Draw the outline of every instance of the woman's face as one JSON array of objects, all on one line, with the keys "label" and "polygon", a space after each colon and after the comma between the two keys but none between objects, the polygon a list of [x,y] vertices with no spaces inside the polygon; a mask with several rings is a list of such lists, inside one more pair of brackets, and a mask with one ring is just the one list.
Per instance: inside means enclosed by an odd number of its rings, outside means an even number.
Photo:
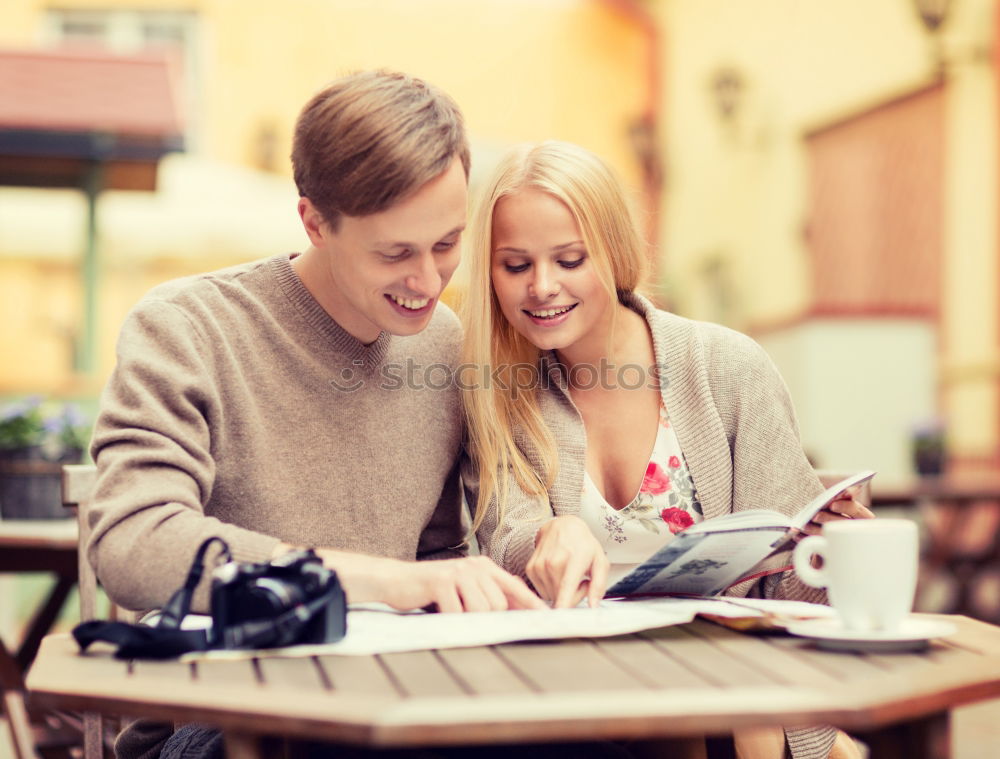
[{"label": "woman's face", "polygon": [[582,358],[592,345],[602,351],[611,313],[609,296],[597,275],[577,224],[567,206],[554,196],[536,189],[524,189],[497,201],[493,214],[491,274],[493,287],[504,315],[516,331],[540,349],[576,352]]}]

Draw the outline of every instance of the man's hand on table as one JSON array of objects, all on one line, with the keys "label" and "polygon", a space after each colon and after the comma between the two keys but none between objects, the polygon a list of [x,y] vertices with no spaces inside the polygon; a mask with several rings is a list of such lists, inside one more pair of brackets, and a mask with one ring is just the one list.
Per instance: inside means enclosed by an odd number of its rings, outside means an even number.
[{"label": "man's hand on table", "polygon": [[[336,571],[350,603],[381,602],[400,610],[406,610],[436,607],[439,612],[490,611],[513,609],[542,609],[548,607],[522,580],[505,571],[487,557],[479,556],[454,559],[411,562],[327,549],[315,549],[325,566]],[[276,556],[295,547],[281,543],[271,555]]]}]

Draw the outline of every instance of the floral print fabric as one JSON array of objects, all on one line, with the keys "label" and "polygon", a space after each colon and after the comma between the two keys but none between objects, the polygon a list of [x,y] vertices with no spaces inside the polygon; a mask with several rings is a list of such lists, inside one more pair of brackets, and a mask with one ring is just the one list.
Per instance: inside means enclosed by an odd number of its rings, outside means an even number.
[{"label": "floral print fabric", "polygon": [[603,546],[611,563],[610,585],[670,540],[673,535],[703,519],[702,508],[666,409],[661,402],[659,426],[651,457],[638,493],[630,503],[618,511],[609,505],[589,476],[585,473],[580,515]]}]

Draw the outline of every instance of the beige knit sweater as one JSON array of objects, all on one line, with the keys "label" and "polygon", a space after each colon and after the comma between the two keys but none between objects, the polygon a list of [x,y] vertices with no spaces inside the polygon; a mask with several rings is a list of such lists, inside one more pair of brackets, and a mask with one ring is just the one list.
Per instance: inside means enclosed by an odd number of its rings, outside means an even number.
[{"label": "beige knit sweater", "polygon": [[[122,328],[114,372],[103,395],[91,451],[98,468],[96,495],[87,516],[94,532],[87,551],[102,584],[117,603],[132,609],[158,608],[180,585],[197,546],[208,536],[222,536],[238,560],[265,561],[279,541],[405,559],[453,556],[463,540],[456,461],[462,436],[458,390],[441,378],[458,359],[461,336],[459,321],[447,307],[439,305],[428,329],[405,339],[384,334],[366,346],[340,328],[305,288],[285,255],[158,286],[133,309]],[[194,607],[207,610],[207,573]]]},{"label": "beige knit sweater", "polygon": [[[642,296],[629,295],[625,304],[644,316],[651,330],[663,401],[667,409],[707,519],[732,512],[755,508],[770,508],[791,516],[823,488],[802,450],[792,403],[781,377],[763,349],[749,337],[719,325],[697,322],[658,310]],[[539,392],[540,410],[557,443],[559,469],[547,499],[528,495],[511,481],[505,518],[498,522],[494,503],[477,534],[482,551],[510,572],[525,577],[525,566],[534,548],[534,536],[543,522],[555,515],[579,513],[585,464],[586,438],[583,420],[559,380],[560,368],[546,356],[549,389]],[[825,593],[804,585],[791,571],[733,587],[728,593],[826,602]],[[832,728],[808,728],[786,731],[794,759],[827,757],[835,737]],[[462,472],[469,503],[476,503],[476,474],[467,462]],[[514,433],[518,444],[535,467],[541,466],[537,450],[523,434]],[[789,564],[786,555],[770,562],[777,567]]]}]

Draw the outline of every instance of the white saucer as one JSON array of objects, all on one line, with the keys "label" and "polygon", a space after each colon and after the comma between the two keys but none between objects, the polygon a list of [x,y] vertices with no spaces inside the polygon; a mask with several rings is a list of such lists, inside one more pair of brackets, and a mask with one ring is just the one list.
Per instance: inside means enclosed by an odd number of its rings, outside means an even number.
[{"label": "white saucer", "polygon": [[912,651],[926,648],[930,639],[952,635],[956,629],[952,623],[943,620],[925,619],[911,617],[904,620],[896,631],[889,632],[849,630],[843,627],[839,618],[822,618],[790,622],[785,626],[789,633],[815,640],[820,648],[836,650],[879,652],[896,651]]}]

